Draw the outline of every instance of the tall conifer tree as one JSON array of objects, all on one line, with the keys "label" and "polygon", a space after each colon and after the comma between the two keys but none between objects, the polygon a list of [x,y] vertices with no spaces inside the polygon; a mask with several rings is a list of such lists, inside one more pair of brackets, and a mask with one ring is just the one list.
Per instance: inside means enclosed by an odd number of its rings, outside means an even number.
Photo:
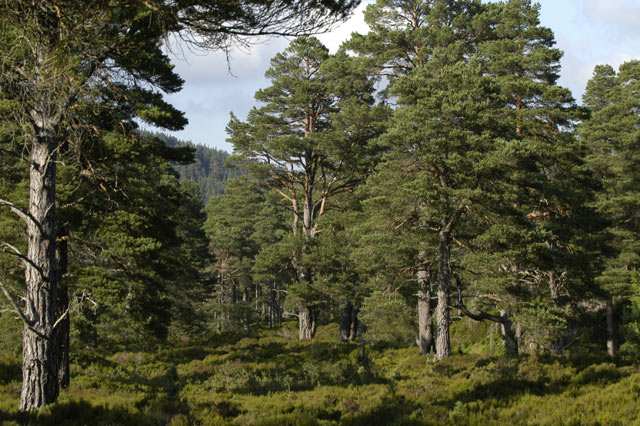
[{"label": "tall conifer tree", "polygon": [[640,265],[640,119],[638,112],[640,105],[640,61],[634,60],[622,64],[617,73],[611,66],[601,65],[596,67],[583,98],[585,106],[591,109],[593,115],[579,126],[579,134],[588,146],[588,163],[592,171],[603,180],[603,190],[598,194],[596,205],[599,211],[611,220],[609,230],[613,236],[612,244],[616,254],[607,260],[603,273],[598,279],[599,283],[608,294],[607,309],[608,319],[608,351],[611,356],[615,355],[614,335],[616,329],[613,318],[613,299],[629,296],[630,285]]},{"label": "tall conifer tree", "polygon": [[256,93],[256,99],[266,104],[250,111],[246,124],[232,116],[228,128],[238,161],[263,180],[264,184],[280,195],[293,215],[291,225],[292,233],[298,235],[299,247],[294,259],[299,285],[296,292],[299,303],[300,339],[311,339],[315,333],[319,311],[314,305],[313,266],[306,263],[303,259],[318,230],[317,219],[331,207],[332,197],[352,189],[361,179],[370,166],[368,143],[379,127],[374,123],[379,117],[379,110],[371,107],[373,103],[373,84],[362,71],[359,63],[340,52],[334,56],[315,38],[302,37],[294,40],[284,52],[275,56],[266,75],[273,81],[271,86]]}]

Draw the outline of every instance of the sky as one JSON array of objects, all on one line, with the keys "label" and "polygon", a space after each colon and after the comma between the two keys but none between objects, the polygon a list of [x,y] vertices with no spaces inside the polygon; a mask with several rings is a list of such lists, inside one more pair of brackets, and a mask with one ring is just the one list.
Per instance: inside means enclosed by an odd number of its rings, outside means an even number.
[{"label": "sky", "polygon": [[[227,136],[225,129],[231,112],[241,119],[245,118],[251,107],[257,105],[253,97],[256,90],[269,86],[269,80],[263,77],[272,57],[286,48],[290,40],[283,38],[264,39],[250,49],[233,49],[229,63],[222,52],[197,52],[173,47],[170,54],[176,66],[176,71],[185,81],[183,91],[166,96],[167,101],[186,113],[189,123],[184,130],[177,132],[166,132],[180,139],[232,152],[233,146],[226,141]],[[595,66],[599,64],[610,64],[616,69],[624,62],[640,57],[640,0],[538,0],[541,6],[540,17],[542,25],[551,28],[554,32],[558,48],[564,51],[559,85],[570,89],[579,102]],[[362,11],[372,0],[364,0],[350,19],[330,32],[317,36],[333,53],[353,32],[366,33],[368,26],[363,22]]]}]

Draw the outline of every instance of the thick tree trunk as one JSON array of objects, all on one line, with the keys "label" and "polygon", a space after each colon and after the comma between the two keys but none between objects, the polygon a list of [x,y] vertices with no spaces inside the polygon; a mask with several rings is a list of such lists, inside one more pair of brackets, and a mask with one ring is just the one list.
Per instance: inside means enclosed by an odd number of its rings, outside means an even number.
[{"label": "thick tree trunk", "polygon": [[501,332],[505,349],[507,356],[512,357],[516,357],[518,354],[518,341],[516,336],[516,332],[513,328],[513,324],[509,317],[507,312],[501,309],[500,314],[502,319],[501,324]]},{"label": "thick tree trunk", "polygon": [[[418,337],[416,342],[422,355],[427,354],[433,344],[433,324],[430,307],[431,297],[431,289],[427,270],[422,267],[417,271],[418,290],[417,294],[418,300],[417,304],[418,322]],[[419,258],[423,261],[425,256],[425,252],[421,250]]]},{"label": "thick tree trunk", "polygon": [[433,327],[430,309],[430,304],[431,294],[430,290],[423,291],[419,289],[418,294],[418,324],[419,330],[417,342],[416,342],[420,350],[420,354],[424,355],[428,353],[433,345]]},{"label": "thick tree trunk", "polygon": [[28,243],[27,257],[30,261],[26,268],[26,317],[30,324],[25,324],[23,339],[23,383],[20,401],[20,410],[25,411],[35,410],[56,400],[59,392],[58,377],[58,360],[56,343],[53,334],[56,317],[57,277],[55,265],[56,232],[55,223],[56,145],[53,136],[53,127],[42,117],[35,118],[42,126],[38,129],[32,147],[30,177],[30,194],[29,211],[31,218],[27,223]]},{"label": "thick tree trunk", "polygon": [[438,301],[436,311],[437,334],[436,343],[436,361],[452,355],[451,349],[449,325],[450,319],[449,311],[450,307],[449,297],[451,280],[450,259],[450,238],[449,233],[441,232],[439,238],[439,267],[438,288],[437,293]]},{"label": "thick tree trunk", "polygon": [[309,340],[313,338],[317,330],[317,313],[313,309],[306,307],[301,307],[299,313],[299,340]]},{"label": "thick tree trunk", "polygon": [[608,298],[606,305],[607,329],[607,333],[608,337],[607,342],[607,352],[610,357],[615,357],[616,354],[615,351],[614,330],[615,332],[614,323],[613,306],[613,302],[612,298]]},{"label": "thick tree trunk", "polygon": [[345,304],[342,310],[340,319],[339,336],[340,341],[344,342],[350,339],[352,322],[353,318],[353,305],[350,301]]}]

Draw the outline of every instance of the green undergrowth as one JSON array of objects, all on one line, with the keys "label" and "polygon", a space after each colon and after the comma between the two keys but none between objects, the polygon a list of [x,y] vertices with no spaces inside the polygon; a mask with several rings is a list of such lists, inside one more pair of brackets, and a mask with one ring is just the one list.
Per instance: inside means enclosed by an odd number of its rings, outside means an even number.
[{"label": "green undergrowth", "polygon": [[433,424],[478,425],[530,424],[541,425],[640,425],[640,369],[633,362],[596,355],[561,357],[549,355],[522,355],[516,359],[508,359],[501,352],[499,342],[472,323],[454,328],[455,355],[435,364],[431,355],[420,356],[415,348],[338,342],[336,324],[321,327],[313,342],[299,342],[291,323],[277,330],[258,330],[251,336],[216,335],[196,341],[167,344],[153,348],[126,347],[74,350],[72,357],[72,378],[70,387],[62,392],[58,402],[32,415],[17,412],[21,378],[20,361],[15,351],[0,351],[0,425],[359,425],[426,425]]}]

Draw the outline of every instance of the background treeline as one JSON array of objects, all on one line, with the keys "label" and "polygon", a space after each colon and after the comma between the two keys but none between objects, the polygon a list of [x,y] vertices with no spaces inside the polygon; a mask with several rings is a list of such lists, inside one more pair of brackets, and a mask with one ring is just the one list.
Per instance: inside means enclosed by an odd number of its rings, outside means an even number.
[{"label": "background treeline", "polygon": [[[339,340],[407,346],[441,361],[453,354],[458,333],[484,333],[480,341],[501,337],[500,351],[512,357],[522,352],[566,354],[604,352],[637,358],[640,341],[640,220],[639,215],[640,61],[628,61],[617,70],[605,65],[596,67],[580,107],[567,89],[557,86],[561,52],[554,47],[553,32],[539,25],[539,7],[526,0],[485,4],[472,0],[378,1],[365,9],[368,35],[353,34],[334,55],[314,37],[299,37],[273,59],[266,73],[272,84],[254,95],[260,104],[243,121],[232,115],[228,128],[233,155],[138,130],[137,118],[170,130],[184,126],[185,118],[145,85],[152,84],[167,92],[178,90],[181,82],[156,44],[148,61],[136,60],[136,49],[114,48],[116,68],[108,61],[101,78],[82,87],[53,127],[28,122],[21,112],[78,82],[61,72],[57,85],[31,103],[22,96],[26,85],[3,85],[0,136],[0,201],[2,205],[0,275],[3,293],[2,338],[19,346],[17,330],[25,324],[24,333],[54,356],[45,375],[32,383],[54,380],[62,388],[68,385],[70,349],[185,341],[217,333],[227,336],[248,333],[295,318],[299,340],[313,340],[320,325],[334,323]],[[56,282],[57,290],[45,304],[55,310],[33,321],[19,313],[35,309],[31,300],[35,282]],[[55,187],[57,195],[36,213],[25,213],[29,198]],[[139,84],[101,84],[115,68],[120,75],[145,76]],[[31,158],[43,147],[50,149],[42,162],[54,170],[33,185],[42,165]],[[162,39],[163,28],[142,27],[137,42]],[[40,266],[30,257],[35,234],[48,255]],[[23,398],[21,408],[28,411],[39,405]],[[469,321],[487,322],[493,326],[473,328]],[[49,135],[50,128],[68,128],[64,134]],[[81,58],[72,70],[91,63]]]},{"label": "background treeline", "polygon": [[236,168],[230,167],[226,164],[229,154],[225,151],[209,147],[205,145],[182,141],[172,136],[161,133],[140,132],[140,134],[146,137],[154,137],[160,139],[168,146],[173,148],[178,147],[191,147],[194,151],[194,161],[188,164],[172,163],[173,168],[178,172],[181,180],[190,180],[196,182],[200,190],[204,205],[212,196],[222,194],[226,186],[228,179],[238,177],[246,173],[244,170]]}]

